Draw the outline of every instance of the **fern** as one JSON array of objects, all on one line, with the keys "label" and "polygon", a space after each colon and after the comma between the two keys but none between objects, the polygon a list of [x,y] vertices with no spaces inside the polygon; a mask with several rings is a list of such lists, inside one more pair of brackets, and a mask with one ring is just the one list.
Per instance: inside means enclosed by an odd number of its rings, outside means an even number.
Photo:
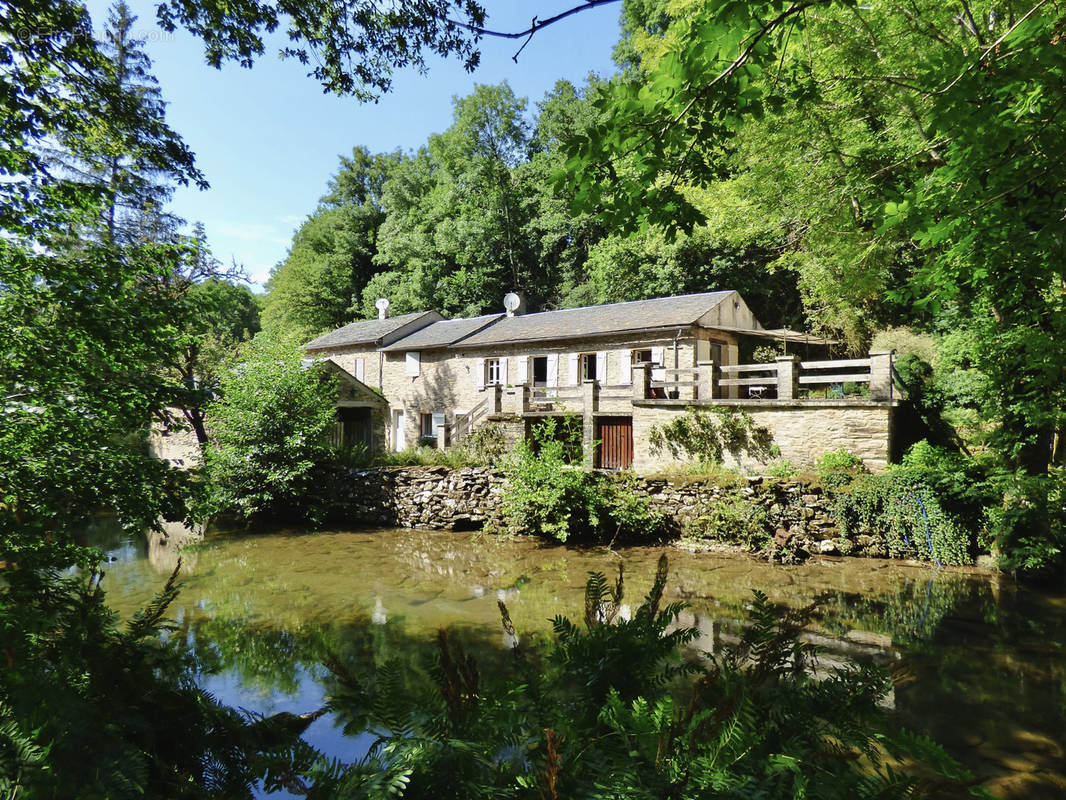
[{"label": "fern", "polygon": [[[337,774],[320,767],[315,786],[325,796],[372,798],[599,798],[814,798],[840,800],[921,796],[947,787],[970,789],[969,778],[934,742],[909,733],[874,735],[884,723],[877,703],[890,684],[886,674],[870,666],[836,670],[819,683],[804,668],[817,654],[798,637],[816,609],[779,610],[762,592],[754,592],[741,642],[699,662],[682,656],[698,632],[677,624],[683,604],[663,604],[669,564],[663,557],[645,601],[628,620],[616,617],[625,582],[622,571],[613,583],[600,573],[590,573],[586,586],[584,627],[560,615],[552,621],[554,635],[543,650],[505,660],[498,670],[483,674],[447,631],[438,636],[438,658],[428,683],[417,682],[395,661],[373,668],[373,674],[358,678],[349,669],[343,678],[366,702],[351,715],[367,714],[368,727],[380,735],[363,762]],[[884,764],[884,751],[900,758],[900,763],[922,763],[939,777],[921,779]],[[505,606],[500,607],[505,632],[515,627]]]}]

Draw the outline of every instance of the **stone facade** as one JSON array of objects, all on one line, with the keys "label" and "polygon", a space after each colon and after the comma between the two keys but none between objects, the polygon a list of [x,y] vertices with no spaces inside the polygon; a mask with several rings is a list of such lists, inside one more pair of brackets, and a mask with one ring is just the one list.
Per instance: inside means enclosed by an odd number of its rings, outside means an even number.
[{"label": "stone facade", "polygon": [[[526,381],[532,382],[533,358],[544,357],[555,360],[554,384],[565,405],[567,396],[572,394],[574,406],[580,407],[579,394],[582,390],[581,355],[594,353],[603,362],[599,411],[603,413],[629,413],[632,394],[631,354],[635,350],[653,350],[661,354],[669,368],[695,368],[697,356],[712,344],[721,346],[722,358],[736,358],[736,337],[713,331],[699,331],[699,339],[688,331],[679,337],[639,335],[605,336],[548,343],[512,344],[481,348],[443,348],[419,351],[417,369],[409,363],[407,353],[395,351],[376,354],[352,349],[329,357],[350,372],[352,359],[381,355],[380,388],[390,404],[388,437],[394,448],[399,441],[406,447],[414,446],[422,434],[422,414],[443,414],[450,425],[458,414],[464,414],[486,402],[492,387],[485,384],[484,373],[486,359],[500,359],[501,385],[511,388],[521,381],[520,359],[526,359]],[[404,431],[398,440],[392,426],[397,420],[397,412],[403,412]]]},{"label": "stone facade", "polygon": [[[883,557],[888,554],[885,541],[865,530],[841,532],[832,515],[831,500],[817,487],[799,481],[752,477],[736,485],[724,486],[704,480],[678,482],[658,479],[636,479],[631,488],[665,518],[667,534],[682,536],[696,527],[713,542],[715,533],[700,522],[715,503],[740,504],[741,510],[760,508],[766,536],[774,541],[767,554],[773,557],[801,557],[814,554]],[[345,471],[338,483],[338,503],[343,512],[341,522],[352,525],[439,528],[462,530],[477,530],[497,512],[506,481],[500,472],[484,468],[408,467]]]},{"label": "stone facade", "polygon": [[[882,471],[887,466],[892,449],[894,406],[886,403],[860,400],[828,400],[798,401],[746,401],[742,403],[716,402],[716,407],[733,405],[750,413],[756,425],[768,429],[783,458],[800,468],[811,468],[824,453],[845,449],[860,457],[871,471]],[[685,413],[686,405],[683,401],[659,401],[654,404],[637,402],[633,403],[634,471],[651,472],[677,463],[668,453],[652,454],[648,442],[650,431],[654,426],[666,424]],[[740,464],[727,455],[726,465],[757,469],[758,464],[742,459]]]},{"label": "stone facade", "polygon": [[[381,392],[387,402],[381,438],[392,451],[410,448],[430,437],[437,446],[450,447],[481,425],[502,415],[516,415],[530,423],[545,415],[577,414],[582,417],[583,445],[591,463],[648,473],[668,465],[669,459],[650,452],[647,438],[652,428],[676,418],[688,404],[744,405],[758,424],[769,429],[784,458],[806,467],[828,452],[847,449],[859,455],[871,470],[883,470],[892,451],[892,391],[891,354],[871,354],[871,358],[803,362],[796,354],[761,364],[740,364],[740,355],[770,338],[788,339],[789,331],[765,332],[737,292],[724,291],[532,314],[496,314],[443,321],[434,311],[413,315],[387,337],[368,337],[388,326],[389,319],[355,322],[308,344],[308,354],[327,358]],[[843,397],[846,383],[867,383],[870,401],[828,399]],[[808,399],[823,386],[827,400]]]},{"label": "stone facade", "polygon": [[[334,348],[328,351],[328,358],[350,374],[371,388],[383,389],[382,379],[383,373],[381,366],[384,354],[380,353],[372,344],[360,344]],[[308,353],[317,357],[324,355],[317,353]]]}]

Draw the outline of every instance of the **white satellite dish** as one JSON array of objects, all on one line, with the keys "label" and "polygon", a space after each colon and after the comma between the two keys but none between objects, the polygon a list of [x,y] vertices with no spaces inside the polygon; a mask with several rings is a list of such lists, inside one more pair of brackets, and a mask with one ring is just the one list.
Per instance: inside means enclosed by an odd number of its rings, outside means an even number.
[{"label": "white satellite dish", "polygon": [[519,295],[513,292],[509,292],[504,296],[503,304],[508,316],[513,316],[516,311],[521,307],[521,299]]},{"label": "white satellite dish", "polygon": [[379,318],[384,319],[387,315],[387,311],[390,305],[390,301],[386,298],[380,298],[375,301],[375,306],[379,313]]}]

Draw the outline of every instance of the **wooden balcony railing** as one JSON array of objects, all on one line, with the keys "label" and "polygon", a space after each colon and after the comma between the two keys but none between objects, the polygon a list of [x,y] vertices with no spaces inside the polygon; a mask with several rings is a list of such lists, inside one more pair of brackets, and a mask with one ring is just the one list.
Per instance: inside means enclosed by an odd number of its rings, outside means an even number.
[{"label": "wooden balcony railing", "polygon": [[775,399],[780,400],[804,399],[805,390],[811,387],[841,387],[849,383],[865,383],[869,385],[870,400],[893,400],[892,362],[893,357],[891,352],[874,352],[868,358],[815,361],[802,361],[796,356],[781,357],[772,363],[729,365],[719,366],[709,362],[702,363],[696,368],[666,369],[646,364],[634,366],[633,399],[677,399],[706,401],[722,398],[745,400]]}]

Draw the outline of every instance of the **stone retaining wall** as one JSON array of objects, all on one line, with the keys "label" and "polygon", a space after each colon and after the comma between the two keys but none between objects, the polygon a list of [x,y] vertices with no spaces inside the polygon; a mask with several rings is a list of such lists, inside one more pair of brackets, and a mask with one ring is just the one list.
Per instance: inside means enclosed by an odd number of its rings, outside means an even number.
[{"label": "stone retaining wall", "polygon": [[442,467],[402,467],[361,470],[349,470],[342,478],[338,499],[345,522],[361,525],[394,525],[400,527],[445,528],[459,530],[475,530],[480,528],[501,499],[503,477],[499,473],[479,468],[454,468]]},{"label": "stone retaining wall", "polygon": [[[745,401],[741,403],[717,400],[714,407],[734,406],[751,414],[754,424],[768,430],[782,457],[801,469],[813,467],[819,458],[826,453],[846,449],[859,457],[872,472],[881,472],[888,466],[893,446],[895,405],[888,403],[855,399],[845,400]],[[633,403],[634,470],[639,472],[660,469],[673,461],[668,453],[652,453],[649,442],[651,428],[670,423],[686,413],[686,401],[646,401]],[[728,467],[738,465],[728,453],[725,460]],[[755,463],[742,460],[739,466],[758,467]]]},{"label": "stone retaining wall", "polygon": [[[714,512],[716,504],[732,505],[736,514],[761,515],[767,535],[773,536],[775,554],[790,557],[812,554],[886,556],[885,541],[860,530],[843,537],[831,514],[831,502],[819,488],[797,481],[755,477],[743,479],[740,486],[721,486],[702,480],[680,482],[636,477],[635,492],[648,498],[654,509],[666,517],[668,532],[680,536],[695,527],[708,528],[701,520]],[[405,467],[367,470],[349,470],[341,477],[338,500],[345,524],[477,530],[497,511],[505,482],[501,473],[481,468]]]}]

